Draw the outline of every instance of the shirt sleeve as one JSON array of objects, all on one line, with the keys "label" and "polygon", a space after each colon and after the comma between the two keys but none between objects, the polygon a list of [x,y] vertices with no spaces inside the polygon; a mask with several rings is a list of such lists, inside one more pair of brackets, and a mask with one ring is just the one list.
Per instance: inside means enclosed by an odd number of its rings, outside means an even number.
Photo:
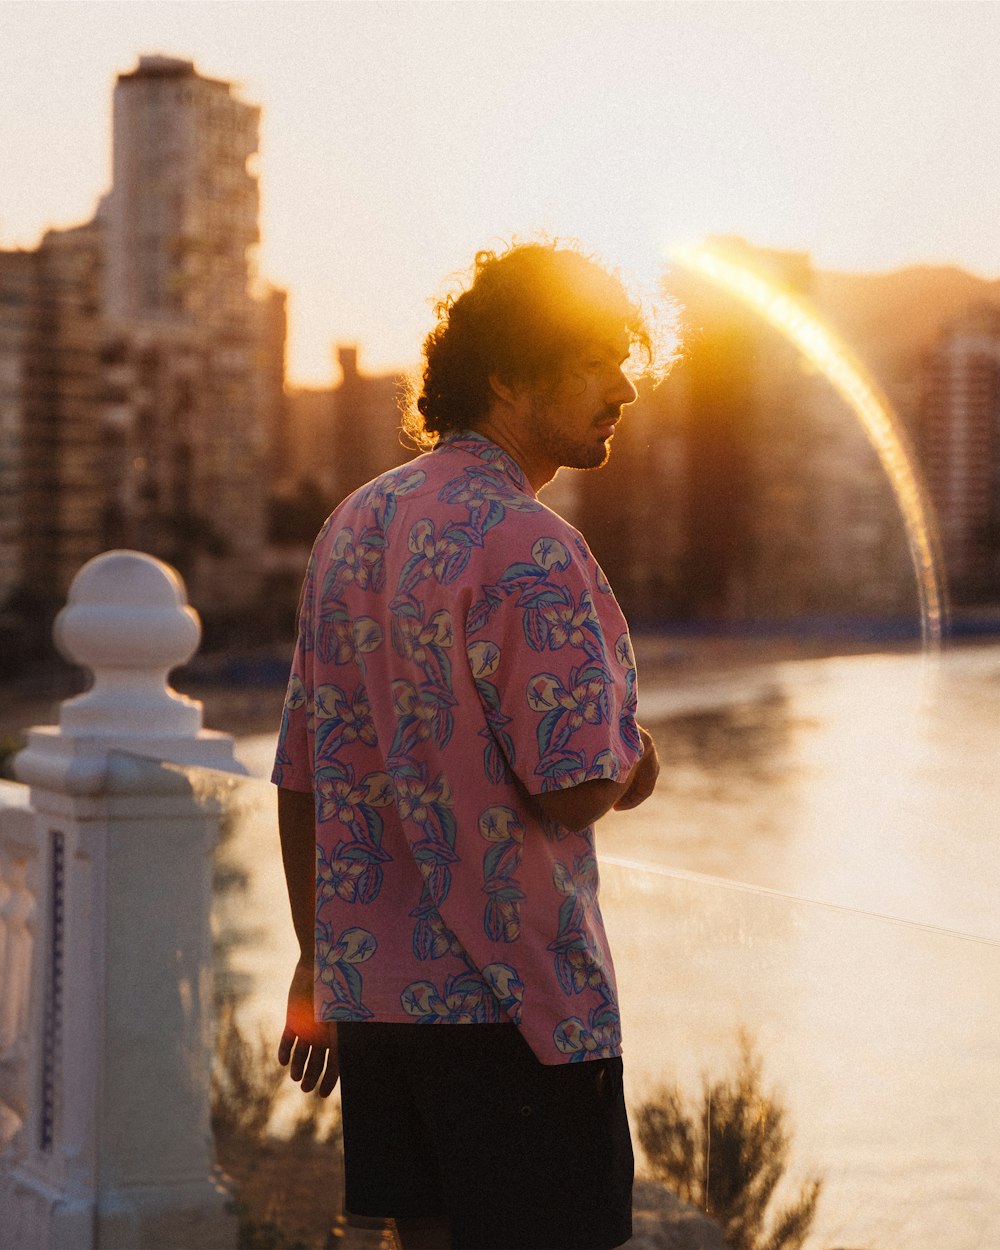
[{"label": "shirt sleeve", "polygon": [[507,564],[495,583],[484,585],[466,620],[469,662],[498,753],[494,751],[494,769],[509,768],[532,795],[601,778],[621,780],[643,754],[635,721],[636,673],[626,622],[607,582],[582,538],[568,526],[560,533],[557,518],[550,518],[551,532],[533,541],[528,558]]}]

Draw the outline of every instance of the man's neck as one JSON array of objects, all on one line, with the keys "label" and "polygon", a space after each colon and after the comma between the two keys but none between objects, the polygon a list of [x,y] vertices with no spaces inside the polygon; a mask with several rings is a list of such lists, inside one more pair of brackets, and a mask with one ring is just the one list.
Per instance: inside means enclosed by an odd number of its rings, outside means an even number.
[{"label": "man's neck", "polygon": [[540,456],[529,440],[525,437],[523,429],[513,422],[504,419],[504,412],[493,410],[469,429],[492,441],[509,455],[520,467],[532,489],[536,493],[554,477],[559,467]]}]

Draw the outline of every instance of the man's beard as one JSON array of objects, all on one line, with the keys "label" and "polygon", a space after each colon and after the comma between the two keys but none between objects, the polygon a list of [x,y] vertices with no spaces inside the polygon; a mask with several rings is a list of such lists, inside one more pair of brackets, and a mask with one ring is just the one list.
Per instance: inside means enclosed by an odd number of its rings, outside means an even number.
[{"label": "man's beard", "polygon": [[591,469],[603,467],[610,457],[610,439],[607,435],[602,439],[596,428],[601,425],[618,421],[621,409],[616,406],[596,415],[589,424],[578,431],[568,431],[559,427],[552,418],[550,405],[542,401],[535,410],[535,436],[540,447],[550,459],[565,467],[577,469]]}]

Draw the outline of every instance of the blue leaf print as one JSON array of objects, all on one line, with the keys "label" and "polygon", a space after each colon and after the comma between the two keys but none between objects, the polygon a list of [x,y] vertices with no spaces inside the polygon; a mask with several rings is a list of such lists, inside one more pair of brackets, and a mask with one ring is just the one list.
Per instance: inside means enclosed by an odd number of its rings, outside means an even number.
[{"label": "blue leaf print", "polygon": [[450,937],[443,925],[435,925],[433,919],[420,918],[414,928],[413,935],[413,950],[416,957],[421,960],[435,960],[453,952]]},{"label": "blue leaf print", "polygon": [[352,618],[343,601],[331,600],[320,614],[316,640],[317,654],[323,664],[333,663],[340,665],[354,662],[363,663],[362,656],[377,649],[381,645],[382,635],[380,626],[371,617]]},{"label": "blue leaf print", "polygon": [[520,844],[512,840],[508,840],[500,844],[491,847],[484,858],[483,868],[484,876],[488,884],[492,879],[501,879],[505,880],[513,876],[519,866],[521,857]]},{"label": "blue leaf print", "polygon": [[392,616],[391,632],[394,648],[399,657],[420,667],[428,684],[437,685],[445,695],[450,695],[452,687],[451,661],[448,654],[454,642],[454,629],[451,613],[446,609],[437,610],[428,621],[424,620],[425,607],[423,603],[409,595],[396,596],[390,605]]},{"label": "blue leaf print", "polygon": [[434,901],[426,887],[426,882],[418,906],[409,913],[417,922],[413,930],[412,943],[415,956],[422,960],[435,960],[449,954],[460,959],[468,966],[472,967],[467,952],[455,934],[446,926]]},{"label": "blue leaf print", "polygon": [[316,959],[319,981],[324,985],[333,1005],[327,1003],[323,1010],[323,1018],[329,1020],[370,1020],[372,1013],[362,1003],[363,983],[357,965],[365,963],[377,951],[377,941],[372,933],[357,927],[346,929],[337,937],[329,925],[321,923],[317,926]]},{"label": "blue leaf print", "polygon": [[413,554],[403,567],[397,589],[398,594],[409,594],[425,580],[432,577],[441,584],[446,584],[454,580],[469,562],[470,548],[468,535],[457,530],[437,536],[435,522],[430,518],[424,517],[413,524],[408,537],[408,547]]},{"label": "blue leaf print", "polygon": [[378,895],[382,882],[382,864],[391,860],[391,856],[378,845],[341,841],[328,856],[320,846],[317,865],[317,901],[320,909],[337,899],[350,903],[369,903]]},{"label": "blue leaf print", "polygon": [[496,1023],[499,1019],[499,1005],[486,983],[478,975],[464,973],[447,979],[441,991],[430,981],[413,982],[403,991],[400,1001],[404,1011],[422,1024],[452,1023]]},{"label": "blue leaf print", "polygon": [[483,889],[487,896],[484,912],[484,931],[491,941],[515,942],[521,934],[520,915],[520,904],[525,895],[516,881],[516,874],[521,865],[525,828],[517,813],[507,805],[494,805],[481,812],[478,823],[481,836],[493,844],[484,857],[483,867],[484,881]]},{"label": "blue leaf print", "polygon": [[558,1050],[570,1056],[570,1062],[583,1062],[589,1057],[611,1057],[620,1051],[621,1039],[620,1019],[615,1008],[603,1006],[590,1015],[588,1025],[575,1016],[563,1020],[554,1031],[553,1039]]},{"label": "blue leaf print", "polygon": [[453,522],[448,524],[442,532],[442,539],[446,542],[451,543],[458,547],[464,547],[469,548],[482,546],[482,540],[481,535],[475,526],[458,522]]},{"label": "blue leaf print", "polygon": [[484,930],[488,938],[494,942],[514,942],[520,937],[521,931],[519,903],[525,898],[524,892],[515,886],[497,887],[491,884],[485,888],[492,891],[484,912]]},{"label": "blue leaf print", "polygon": [[564,587],[554,587],[545,582],[541,584],[535,584],[523,589],[517,600],[517,606],[527,609],[539,609],[542,605],[567,604],[570,600],[569,594]]},{"label": "blue leaf print", "polygon": [[544,776],[552,767],[552,756],[560,756],[575,732],[585,724],[594,725],[607,721],[609,707],[608,687],[611,679],[604,667],[593,662],[570,671],[568,688],[564,687],[558,678],[550,674],[537,674],[529,681],[526,692],[529,704],[534,710],[547,709],[536,730],[540,762],[537,772]]},{"label": "blue leaf print", "polygon": [[544,778],[544,789],[548,790],[565,788],[566,784],[576,784],[583,780],[589,779],[585,758],[582,753],[569,751],[557,752],[553,751],[536,769],[537,774]]},{"label": "blue leaf print", "polygon": [[[498,784],[508,777],[511,768],[516,767],[516,749],[513,739],[505,730],[511,719],[502,713],[499,691],[494,684],[478,677],[475,682],[485,716],[487,728],[479,731],[479,736],[485,739],[484,756],[484,771],[491,781]],[[470,648],[470,660],[474,660],[476,648],[483,646],[493,647],[496,654],[493,666],[481,671],[494,671],[499,662],[499,649],[490,644],[477,644]],[[474,662],[473,671],[477,670]]]},{"label": "blue leaf print", "polygon": [[521,979],[514,968],[504,963],[492,963],[483,968],[483,976],[492,993],[502,1009],[516,1024],[521,1021],[522,1002],[524,989]]},{"label": "blue leaf print", "polygon": [[[494,684],[484,679],[476,679],[476,687],[481,700],[485,706],[487,713],[490,717],[501,717],[501,701],[499,691]],[[503,723],[509,723],[509,718],[503,716]]]},{"label": "blue leaf print", "polygon": [[550,945],[549,950],[561,951],[578,940],[583,931],[584,909],[578,896],[574,894],[563,900],[559,908],[557,937]]},{"label": "blue leaf print", "polygon": [[540,723],[537,730],[537,738],[540,754],[543,760],[548,756],[561,751],[572,734],[573,730],[566,716],[566,710],[560,707],[547,712]]},{"label": "blue leaf print", "polygon": [[548,641],[549,633],[548,626],[538,612],[529,612],[524,615],[522,624],[525,637],[528,644],[534,651],[543,651]]},{"label": "blue leaf print", "polygon": [[[510,775],[510,767],[508,759],[498,744],[487,732],[483,734],[489,738],[484,749],[484,773],[493,784],[502,784]],[[509,742],[509,736],[503,736]]]},{"label": "blue leaf print", "polygon": [[426,472],[410,464],[401,466],[362,488],[359,501],[372,509],[379,529],[386,533],[397,512],[397,497],[403,497],[423,485],[426,480]]},{"label": "blue leaf print", "polygon": [[642,752],[642,744],[635,718],[636,699],[634,694],[635,674],[633,670],[626,674],[627,692],[626,700],[619,717],[619,732],[624,745],[629,749],[639,754]]},{"label": "blue leaf print", "polygon": [[435,848],[422,848],[414,851],[414,857],[423,877],[423,886],[427,900],[437,909],[447,900],[451,885],[451,870],[442,860],[440,852]]},{"label": "blue leaf print", "polygon": [[539,580],[545,580],[549,571],[536,563],[516,562],[509,566],[502,575],[499,584],[508,594],[516,590],[527,590],[534,586]]}]

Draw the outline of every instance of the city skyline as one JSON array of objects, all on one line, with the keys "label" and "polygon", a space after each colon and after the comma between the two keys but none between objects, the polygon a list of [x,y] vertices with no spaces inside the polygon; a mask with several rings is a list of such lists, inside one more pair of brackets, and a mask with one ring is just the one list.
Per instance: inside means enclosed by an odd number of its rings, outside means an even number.
[{"label": "city skyline", "polygon": [[1000,39],[1000,7],[976,4],[380,4],[246,3],[126,4],[0,4],[0,64],[8,94],[0,141],[16,177],[0,179],[0,247],[33,247],[44,229],[86,221],[110,182],[110,97],[115,75],[133,69],[141,53],[161,52],[194,60],[200,72],[238,82],[243,97],[261,106],[262,276],[290,290],[289,380],[301,386],[329,381],[335,343],[356,342],[369,372],[413,363],[432,318],[428,300],[487,243],[539,231],[578,238],[642,281],[656,280],[669,244],[714,234],[740,234],[761,246],[808,251],[818,268],[884,271],[912,264],[956,264],[989,278],[1000,274],[1000,230],[995,211],[1000,181],[989,160],[999,117],[992,96],[992,64]]}]

